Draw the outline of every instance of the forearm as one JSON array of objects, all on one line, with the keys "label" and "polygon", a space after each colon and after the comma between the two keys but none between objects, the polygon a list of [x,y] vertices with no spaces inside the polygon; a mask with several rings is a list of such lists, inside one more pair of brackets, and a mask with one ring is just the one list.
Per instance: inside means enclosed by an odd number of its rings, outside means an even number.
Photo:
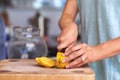
[{"label": "forearm", "polygon": [[102,58],[106,58],[111,57],[120,53],[120,37],[119,37],[115,39],[113,39],[111,40],[99,45],[98,48],[98,49],[101,54],[100,55],[102,54]]},{"label": "forearm", "polygon": [[77,0],[66,0],[66,4],[63,11],[62,15],[59,21],[59,25],[61,29],[62,29],[68,25],[69,23],[74,21],[78,11]]}]

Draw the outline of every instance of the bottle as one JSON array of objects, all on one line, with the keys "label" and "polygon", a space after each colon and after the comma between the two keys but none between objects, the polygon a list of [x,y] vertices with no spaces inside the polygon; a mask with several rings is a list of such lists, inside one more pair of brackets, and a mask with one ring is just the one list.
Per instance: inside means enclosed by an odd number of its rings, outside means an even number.
[{"label": "bottle", "polygon": [[16,25],[13,29],[14,31],[14,35],[11,39],[8,44],[8,51],[7,49],[8,53],[8,58],[11,59],[33,59],[37,57],[46,56],[47,56],[48,50],[47,44],[46,43],[44,39],[42,38],[41,37],[39,33],[40,33],[40,32],[39,28],[31,26],[25,27],[25,28],[17,26]]}]

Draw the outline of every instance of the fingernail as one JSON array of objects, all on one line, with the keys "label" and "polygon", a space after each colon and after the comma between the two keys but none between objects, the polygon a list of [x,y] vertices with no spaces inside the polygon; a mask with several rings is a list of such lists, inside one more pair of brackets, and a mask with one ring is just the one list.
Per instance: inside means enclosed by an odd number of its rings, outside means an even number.
[{"label": "fingernail", "polygon": [[62,54],[62,56],[65,56],[65,54]]},{"label": "fingernail", "polygon": [[62,63],[65,63],[66,62],[65,58],[63,61],[62,59]]},{"label": "fingernail", "polygon": [[69,66],[68,64],[66,67],[67,69],[71,67]]}]

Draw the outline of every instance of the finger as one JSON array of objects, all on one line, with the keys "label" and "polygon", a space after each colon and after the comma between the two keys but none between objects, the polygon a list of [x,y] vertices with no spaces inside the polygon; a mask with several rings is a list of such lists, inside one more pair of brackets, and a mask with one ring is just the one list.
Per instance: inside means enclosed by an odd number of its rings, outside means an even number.
[{"label": "finger", "polygon": [[79,47],[78,49],[74,49],[74,45],[72,48],[72,46],[68,48],[70,49],[67,49],[65,55],[66,53],[66,56],[70,55],[71,53],[80,49],[80,46],[81,45],[75,45],[75,47]]},{"label": "finger", "polygon": [[72,67],[73,68],[78,68],[88,63],[85,61],[83,62],[82,62]]},{"label": "finger", "polygon": [[57,38],[57,42],[60,43],[64,41],[64,39],[61,35]]},{"label": "finger", "polygon": [[75,59],[76,58],[82,55],[86,52],[86,48],[83,48],[77,51],[75,51],[66,57],[63,61],[64,62],[68,62]]},{"label": "finger", "polygon": [[69,45],[66,49],[64,55],[65,56],[67,56],[67,51],[71,49],[70,48],[74,46],[76,43],[76,41],[75,41]]},{"label": "finger", "polygon": [[81,63],[78,64],[73,67],[74,68],[78,68],[88,63],[87,56],[86,54],[81,57],[85,59],[83,61],[81,58]]},{"label": "finger", "polygon": [[72,50],[77,50],[81,48],[82,47],[87,47],[87,44],[84,43],[74,46]]},{"label": "finger", "polygon": [[[88,50],[86,54],[85,52],[85,54],[81,56],[81,63],[80,63],[77,65],[72,68],[77,68],[82,66],[88,63],[89,62],[90,62],[88,58],[89,56],[90,51]],[[82,59],[83,58],[85,59]]]},{"label": "finger", "polygon": [[88,58],[90,56],[92,56],[88,54],[92,52],[90,50],[87,46],[86,51],[83,55],[82,53],[82,56],[81,56],[74,60],[74,61],[78,61],[75,66],[74,62],[70,64],[70,68],[77,68],[84,65],[89,62],[90,62]]},{"label": "finger", "polygon": [[72,53],[74,51],[80,50],[82,48],[87,47],[87,45],[83,43],[84,44],[80,44],[73,47],[68,50],[66,50],[66,55],[68,55]]},{"label": "finger", "polygon": [[73,47],[76,43],[76,41],[72,43],[71,43],[67,49],[66,48],[66,52]]},{"label": "finger", "polygon": [[80,57],[72,61],[70,61],[72,62],[65,67],[67,68],[72,68],[82,62],[81,58]]}]

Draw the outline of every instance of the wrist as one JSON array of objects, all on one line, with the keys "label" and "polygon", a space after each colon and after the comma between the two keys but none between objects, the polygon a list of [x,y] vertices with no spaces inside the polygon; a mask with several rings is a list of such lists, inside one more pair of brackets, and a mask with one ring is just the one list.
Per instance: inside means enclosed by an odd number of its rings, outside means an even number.
[{"label": "wrist", "polygon": [[72,21],[60,21],[59,24],[60,29],[62,30],[66,28],[67,26],[68,28],[70,24],[74,22]]},{"label": "wrist", "polygon": [[74,23],[74,19],[69,15],[67,14],[63,14],[65,15],[61,17],[58,24],[59,24],[60,29],[62,30],[67,27],[72,23]]}]

